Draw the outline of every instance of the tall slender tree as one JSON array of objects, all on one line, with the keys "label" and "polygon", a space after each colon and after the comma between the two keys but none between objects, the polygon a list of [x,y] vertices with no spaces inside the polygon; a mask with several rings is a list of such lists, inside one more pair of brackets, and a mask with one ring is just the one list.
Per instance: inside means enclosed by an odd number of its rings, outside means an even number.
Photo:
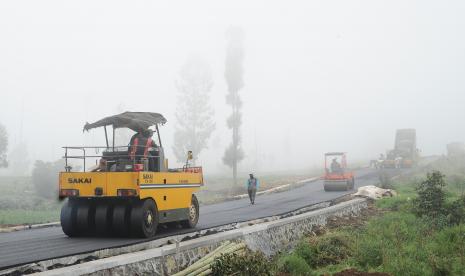
[{"label": "tall slender tree", "polygon": [[210,105],[210,94],[213,84],[210,67],[207,62],[200,57],[195,55],[191,55],[182,67],[176,80],[176,85],[178,92],[178,105],[176,111],[176,121],[173,150],[178,162],[186,161],[187,151],[193,151],[194,164],[202,151],[208,147],[208,141],[215,128],[215,124],[213,120],[214,111]]},{"label": "tall slender tree", "polygon": [[241,112],[242,102],[240,98],[239,91],[244,87],[243,74],[244,49],[243,45],[244,39],[244,32],[242,28],[238,27],[230,27],[226,33],[228,41],[225,65],[225,76],[228,88],[228,93],[226,97],[226,102],[232,107],[232,113],[227,120],[227,127],[232,130],[232,141],[226,150],[222,161],[227,165],[232,168],[233,172],[234,185],[236,186],[237,182],[237,164],[244,158],[244,154],[240,144],[241,143],[240,128],[242,122],[241,117]]},{"label": "tall slender tree", "polygon": [[0,168],[5,167],[9,166],[8,165],[6,153],[8,148],[8,137],[7,132],[5,128],[1,123],[0,126]]}]

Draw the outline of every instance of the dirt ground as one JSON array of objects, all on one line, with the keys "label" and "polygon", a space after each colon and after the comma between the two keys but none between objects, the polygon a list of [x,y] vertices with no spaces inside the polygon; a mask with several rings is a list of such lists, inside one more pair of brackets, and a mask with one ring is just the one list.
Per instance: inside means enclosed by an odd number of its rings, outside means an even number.
[{"label": "dirt ground", "polygon": [[[312,229],[312,235],[317,236],[323,235],[329,231],[336,229],[340,227],[347,227],[358,228],[364,225],[366,221],[375,216],[381,215],[384,211],[377,208],[376,207],[373,201],[368,201],[368,207],[365,209],[357,216],[332,217],[328,218],[326,226],[317,226]],[[349,198],[345,198],[346,201]]]},{"label": "dirt ground", "polygon": [[374,201],[370,200],[369,199],[367,208],[362,210],[362,212],[357,216],[332,217],[328,219],[327,223],[326,228],[330,229],[334,229],[343,226],[355,227],[359,227],[363,225],[367,221],[374,216],[378,216],[385,211],[376,208]]}]

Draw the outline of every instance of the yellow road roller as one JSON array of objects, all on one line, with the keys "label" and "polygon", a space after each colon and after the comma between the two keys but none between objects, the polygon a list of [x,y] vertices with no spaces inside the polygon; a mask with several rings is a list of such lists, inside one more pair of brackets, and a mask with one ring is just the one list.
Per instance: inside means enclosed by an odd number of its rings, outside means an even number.
[{"label": "yellow road roller", "polygon": [[[84,127],[85,132],[99,127],[104,130],[106,145],[102,147],[64,147],[65,170],[59,174],[59,199],[66,199],[61,211],[61,226],[65,234],[71,237],[84,235],[117,236],[147,238],[154,236],[160,224],[175,223],[187,228],[195,228],[199,218],[199,203],[194,193],[203,185],[202,168],[190,166],[192,152],[187,152],[185,165],[181,168],[168,168],[168,162],[165,158],[158,126],[164,125],[167,121],[161,114],[149,112],[124,112],[124,113],[104,118],[91,124],[87,123]],[[115,147],[115,131],[121,128],[129,128],[135,132],[128,145]],[[107,128],[111,127],[113,136],[110,142]]]}]

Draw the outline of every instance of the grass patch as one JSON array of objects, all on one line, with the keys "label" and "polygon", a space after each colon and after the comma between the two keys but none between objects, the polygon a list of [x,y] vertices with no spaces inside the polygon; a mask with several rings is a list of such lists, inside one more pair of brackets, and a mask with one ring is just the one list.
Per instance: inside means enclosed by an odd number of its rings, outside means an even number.
[{"label": "grass patch", "polygon": [[296,254],[291,254],[289,255],[285,255],[278,259],[277,264],[277,270],[282,273],[288,273],[292,275],[314,275],[310,267],[304,259],[300,256]]},{"label": "grass patch", "polygon": [[397,191],[397,196],[393,197],[388,197],[377,200],[375,204],[377,208],[385,209],[393,211],[410,211],[412,207],[411,200],[417,197],[414,186],[406,183],[396,183],[393,188]]},{"label": "grass patch", "polygon": [[18,209],[16,210],[0,210],[0,225],[10,225],[29,224],[33,224],[50,222],[54,222],[59,220],[60,213],[60,209],[50,210],[24,210]]},{"label": "grass patch", "polygon": [[0,225],[8,225],[31,224],[51,222],[59,220],[59,215],[61,204],[57,199],[49,199],[41,197],[36,193],[30,177],[24,176],[19,177],[5,176],[0,176],[0,185],[1,189],[0,198]]},{"label": "grass patch", "polygon": [[376,202],[376,207],[378,208],[385,209],[393,211],[397,211],[404,210],[411,208],[410,198],[408,199],[396,197],[393,197],[389,198],[385,198],[381,199]]},{"label": "grass patch", "polygon": [[305,239],[295,248],[294,253],[305,260],[310,267],[315,268],[339,263],[346,259],[351,255],[350,246],[349,244],[351,240],[348,233],[342,232],[334,232],[325,235],[319,238],[313,238]]}]

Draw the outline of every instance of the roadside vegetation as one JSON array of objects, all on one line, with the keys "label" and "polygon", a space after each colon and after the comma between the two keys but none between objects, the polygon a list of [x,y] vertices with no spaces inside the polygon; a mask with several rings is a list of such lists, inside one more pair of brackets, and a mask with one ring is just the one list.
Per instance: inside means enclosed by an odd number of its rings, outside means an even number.
[{"label": "roadside vegetation", "polygon": [[0,176],[0,181],[2,188],[2,193],[0,193],[0,226],[24,224],[43,223],[57,221],[59,217],[60,208],[60,204],[57,199],[43,196],[37,193],[33,182],[32,182],[30,177],[14,177]]},{"label": "roadside vegetation", "polygon": [[63,160],[58,160],[54,162],[47,162],[38,160],[34,164],[32,171],[31,176],[0,176],[0,183],[2,191],[0,194],[0,227],[25,224],[32,224],[54,222],[59,220],[61,204],[58,200],[58,178],[59,172],[64,168],[64,164]]},{"label": "roadside vegetation", "polygon": [[[465,182],[464,171],[457,165],[453,171],[445,165],[451,161],[440,159],[434,165],[440,167],[447,167],[448,176],[435,169],[425,173],[424,169],[415,170],[411,175],[399,178],[390,184],[400,194],[396,197],[382,199],[376,202],[376,216],[372,216],[364,223],[327,229],[322,233],[304,238],[292,251],[275,256],[272,260],[254,258],[267,264],[253,264],[252,267],[268,268],[261,275],[462,275],[465,270],[465,197],[463,193]],[[229,259],[224,257],[220,263],[229,268],[230,275],[260,275],[258,274],[250,274],[245,270],[230,271]]]}]

